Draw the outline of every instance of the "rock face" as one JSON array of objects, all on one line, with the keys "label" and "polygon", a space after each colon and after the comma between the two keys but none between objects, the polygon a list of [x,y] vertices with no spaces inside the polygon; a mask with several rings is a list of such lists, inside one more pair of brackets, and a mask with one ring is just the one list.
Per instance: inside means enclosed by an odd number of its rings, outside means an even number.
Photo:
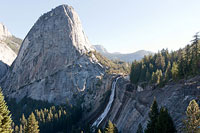
[{"label": "rock face", "polygon": [[77,14],[72,7],[66,5],[62,5],[57,7],[51,11],[41,16],[32,28],[24,40],[20,49],[17,57],[12,66],[11,70],[7,73],[5,78],[1,82],[4,94],[10,97],[20,99],[26,96],[38,100],[42,100],[51,102],[59,104],[63,103],[67,100],[73,104],[74,94],[78,95],[82,95],[86,93],[85,89],[95,89],[95,82],[103,75],[105,71],[101,64],[99,64],[97,58],[92,54],[88,55],[89,52],[94,50],[91,45],[84,33],[82,28],[81,23]]},{"label": "rock face", "polygon": [[5,63],[9,65],[11,65],[15,59],[16,58],[16,54],[5,42],[1,41],[0,42],[0,60]]},{"label": "rock face", "polygon": [[135,60],[140,60],[146,55],[147,55],[153,54],[153,52],[142,50],[137,51],[133,53],[123,54],[118,52],[112,53],[108,52],[102,45],[93,45],[94,48],[100,53],[104,56],[108,58],[109,59],[114,60],[118,60],[126,62],[130,62],[130,63],[134,61]]},{"label": "rock face", "polygon": [[7,38],[7,37],[11,37],[12,35],[8,30],[6,27],[7,26],[4,26],[1,22],[0,24],[0,40],[3,40]]},{"label": "rock face", "polygon": [[[17,38],[12,35],[5,26],[1,23],[0,24],[0,60],[9,65],[11,65],[14,60],[15,60],[16,56],[15,50],[14,52],[13,49],[18,49],[20,44],[19,43],[21,42],[20,39]],[[17,43],[16,41],[17,39]]]},{"label": "rock face", "polygon": [[200,103],[200,101],[198,97],[200,96],[200,77],[198,76],[194,78],[193,79],[180,81],[180,83],[170,83],[164,87],[162,88],[157,88],[153,90],[149,89],[149,90],[145,89],[144,91],[137,91],[137,87],[135,86],[130,85],[129,81],[128,81],[124,79],[123,78],[119,79],[117,86],[115,99],[114,103],[110,112],[107,116],[109,116],[104,121],[101,126],[105,126],[105,123],[109,120],[116,124],[120,132],[127,133],[136,133],[139,124],[140,122],[145,130],[149,118],[148,113],[154,97],[156,97],[159,107],[163,106],[168,108],[169,113],[172,117],[178,131],[179,132],[183,131],[182,130],[183,125],[182,120],[183,120],[185,116],[185,112],[190,101],[194,99],[199,103]]},{"label": "rock face", "polygon": [[2,77],[3,78],[7,72],[8,70],[8,66],[4,63],[1,61],[0,62],[0,81]]}]

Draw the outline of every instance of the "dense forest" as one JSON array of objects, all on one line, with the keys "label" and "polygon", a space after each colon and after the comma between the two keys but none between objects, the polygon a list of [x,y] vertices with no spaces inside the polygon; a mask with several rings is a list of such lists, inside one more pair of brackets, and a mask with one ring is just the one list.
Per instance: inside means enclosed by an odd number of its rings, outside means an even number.
[{"label": "dense forest", "polygon": [[194,40],[191,41],[191,44],[189,44],[184,48],[177,51],[175,51],[169,52],[168,49],[164,49],[153,55],[147,56],[146,56],[140,61],[135,61],[132,63],[130,75],[130,79],[133,84],[140,84],[145,85],[150,84],[154,84],[158,86],[162,86],[166,83],[171,80],[176,81],[180,79],[186,79],[194,76],[200,73],[200,48],[199,37],[198,33],[194,35]]},{"label": "dense forest", "polygon": [[[11,125],[14,133],[39,133],[37,132],[44,133],[67,132],[80,132],[82,127],[86,125],[78,123],[82,117],[82,109],[80,105],[81,104],[79,104],[72,106],[71,104],[67,103],[62,105],[56,106],[47,102],[34,100],[30,98],[24,98],[20,101],[16,103],[16,99],[8,98],[4,99],[6,100],[8,107],[12,115],[12,121],[13,121]],[[34,131],[31,129],[35,129]]]}]

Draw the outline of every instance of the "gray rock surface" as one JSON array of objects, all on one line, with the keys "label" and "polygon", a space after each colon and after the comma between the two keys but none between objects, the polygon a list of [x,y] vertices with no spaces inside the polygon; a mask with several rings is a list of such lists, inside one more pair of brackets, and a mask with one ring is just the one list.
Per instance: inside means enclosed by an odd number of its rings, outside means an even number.
[{"label": "gray rock surface", "polygon": [[103,124],[100,126],[105,126],[105,123],[109,120],[116,124],[119,130],[120,131],[124,133],[136,133],[138,126],[140,122],[145,130],[147,123],[148,119],[148,112],[155,96],[159,106],[159,107],[163,106],[167,107],[169,112],[173,119],[177,129],[179,133],[180,131],[181,133],[183,125],[182,121],[185,117],[185,112],[190,101],[194,99],[199,103],[200,101],[198,97],[200,96],[200,77],[198,76],[192,79],[180,81],[179,83],[170,83],[164,87],[162,88],[157,88],[153,90],[146,90],[139,92],[137,91],[137,87],[131,86],[130,87],[129,81],[122,79],[119,80],[117,85],[116,96],[114,103],[111,110]]},{"label": "gray rock surface", "polygon": [[11,71],[7,73],[5,78],[1,82],[4,94],[10,97],[15,98],[19,100],[26,96],[38,100],[42,100],[58,104],[65,103],[67,99],[69,102],[74,103],[75,94],[79,96],[83,95],[87,92],[86,89],[90,89],[95,90],[95,82],[98,81],[100,76],[104,75],[105,70],[98,62],[96,58],[93,54],[89,56],[88,55],[89,52],[94,50],[91,45],[83,31],[79,18],[77,14],[72,7],[66,5],[62,5],[57,7],[51,11],[41,16],[32,28],[24,40],[20,49],[17,57],[12,66]]},{"label": "gray rock surface", "polygon": [[8,65],[7,65],[1,61],[0,62],[0,80],[4,77],[8,70]]},{"label": "gray rock surface", "polygon": [[6,26],[1,23],[0,24],[0,40],[5,40],[7,37],[11,37],[12,35],[8,30]]},{"label": "gray rock surface", "polygon": [[15,59],[17,55],[16,54],[4,41],[0,41],[0,60],[8,65],[11,65]]},{"label": "gray rock surface", "polygon": [[16,56],[15,50],[18,51],[21,41],[21,39],[17,38],[10,33],[6,27],[6,26],[1,23],[0,24],[0,60],[9,65],[11,65],[15,59],[17,55]]}]

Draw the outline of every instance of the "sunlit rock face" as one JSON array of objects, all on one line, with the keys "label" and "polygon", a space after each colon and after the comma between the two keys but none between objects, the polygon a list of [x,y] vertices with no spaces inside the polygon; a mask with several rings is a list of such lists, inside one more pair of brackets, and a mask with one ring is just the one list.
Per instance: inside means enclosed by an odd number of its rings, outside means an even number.
[{"label": "sunlit rock face", "polygon": [[200,76],[198,76],[188,80],[183,80],[177,83],[170,83],[161,88],[155,88],[148,86],[144,88],[134,85],[130,84],[130,82],[123,78],[119,79],[116,88],[115,100],[109,113],[106,118],[100,126],[105,126],[107,121],[110,120],[115,123],[119,131],[123,133],[136,133],[139,124],[141,123],[144,130],[146,128],[149,118],[148,114],[150,110],[151,105],[155,97],[158,104],[159,108],[163,106],[167,108],[171,116],[176,127],[177,131],[181,133],[183,128],[183,121],[186,116],[186,111],[190,101],[194,99],[200,104],[199,95],[200,97]]},{"label": "sunlit rock face", "polygon": [[5,25],[4,26],[1,22],[0,24],[0,40],[3,40],[8,37],[11,37],[12,35],[8,30]]},{"label": "sunlit rock face", "polygon": [[6,39],[10,37],[12,37],[12,35],[5,26],[1,23],[0,24],[0,61],[1,61],[9,65],[11,65],[13,61],[14,61],[16,57],[16,53],[6,44]]},{"label": "sunlit rock face", "polygon": [[93,54],[88,55],[89,52],[93,50],[89,41],[85,34],[84,34],[80,20],[77,14],[72,7],[66,5],[62,5],[57,7],[51,11],[41,16],[32,28],[25,38],[22,44],[17,57],[12,66],[11,70],[7,73],[6,77],[1,83],[4,92],[7,96],[15,98],[19,100],[25,96],[30,97],[37,100],[42,100],[51,102],[59,104],[64,103],[68,100],[72,103],[74,102],[73,100],[74,94],[78,95],[83,95],[87,89],[95,89],[95,83],[104,73],[104,69],[98,62],[98,61]]}]

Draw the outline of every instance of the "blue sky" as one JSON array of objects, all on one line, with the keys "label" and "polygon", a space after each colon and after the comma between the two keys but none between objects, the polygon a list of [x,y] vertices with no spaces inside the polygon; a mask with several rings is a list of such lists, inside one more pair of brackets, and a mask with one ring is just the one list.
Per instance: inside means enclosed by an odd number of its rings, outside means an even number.
[{"label": "blue sky", "polygon": [[4,23],[13,34],[21,38],[24,38],[37,19],[44,13],[61,4],[67,4],[73,6],[76,11],[79,15],[83,25],[84,30],[92,44],[101,44],[111,52],[117,52],[128,53],[143,49],[153,51],[155,52],[164,48],[176,50],[184,46],[189,43],[195,33],[200,30],[200,0],[36,0],[32,1],[24,0],[2,0],[0,3],[1,6],[0,11],[0,22]]}]

